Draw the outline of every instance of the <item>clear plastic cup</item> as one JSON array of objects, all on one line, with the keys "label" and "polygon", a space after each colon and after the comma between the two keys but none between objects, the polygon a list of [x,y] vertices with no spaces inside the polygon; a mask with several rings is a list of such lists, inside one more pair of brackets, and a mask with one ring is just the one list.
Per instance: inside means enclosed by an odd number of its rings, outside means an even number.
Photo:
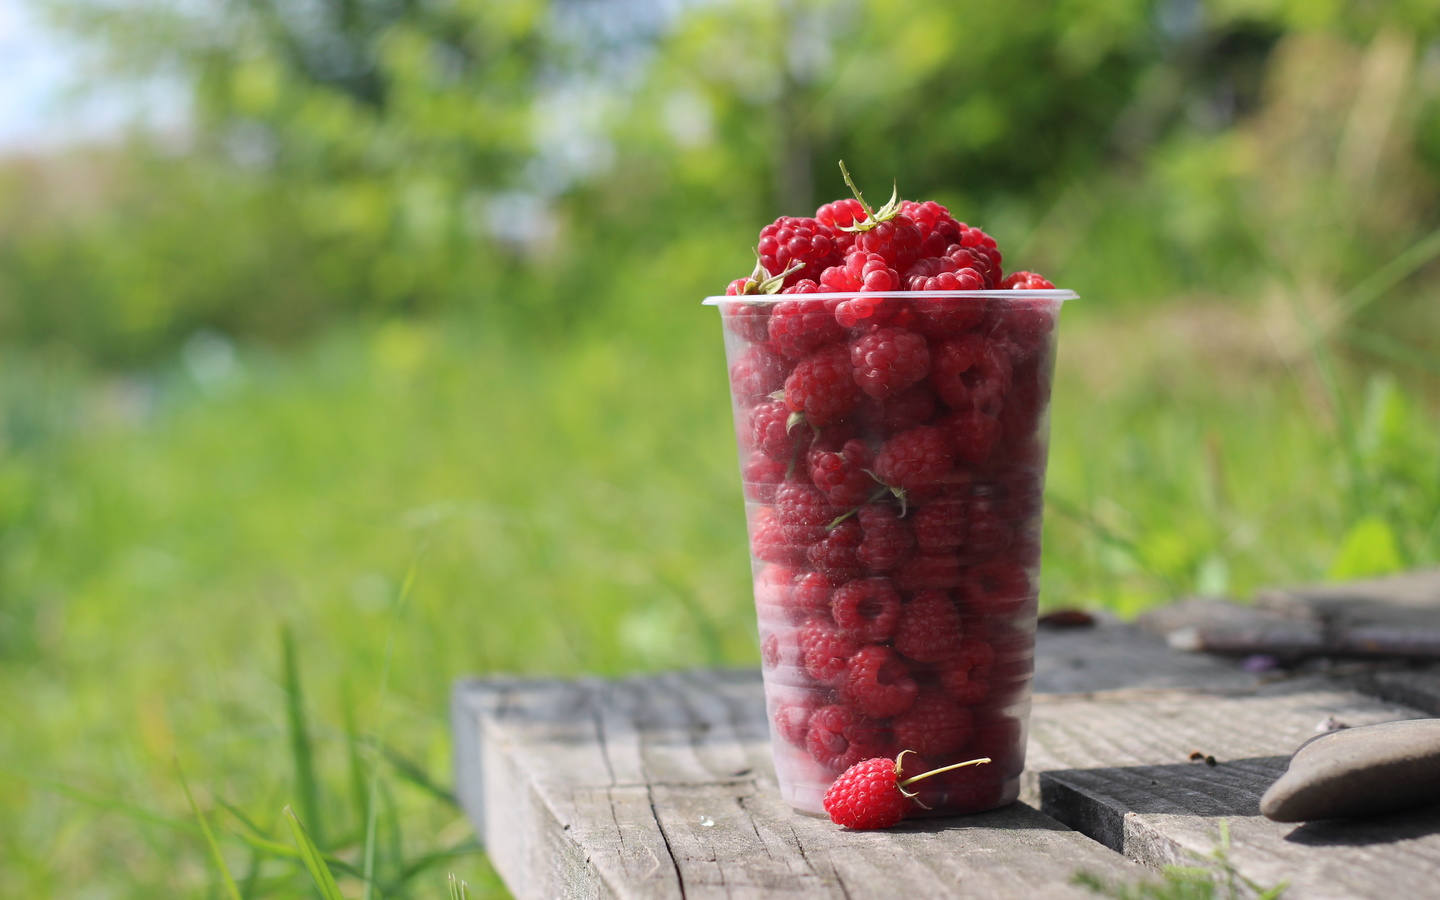
[{"label": "clear plastic cup", "polygon": [[917,783],[919,814],[952,815],[997,808],[1015,800],[1024,763],[1034,646],[1042,502],[1056,323],[1061,303],[1077,295],[1058,289],[711,297],[722,315],[748,522],[764,682],[776,770],[783,798],[798,811],[823,815],[822,797],[835,776],[861,759],[902,753],[905,777],[964,760],[988,756],[992,763],[958,769]]}]

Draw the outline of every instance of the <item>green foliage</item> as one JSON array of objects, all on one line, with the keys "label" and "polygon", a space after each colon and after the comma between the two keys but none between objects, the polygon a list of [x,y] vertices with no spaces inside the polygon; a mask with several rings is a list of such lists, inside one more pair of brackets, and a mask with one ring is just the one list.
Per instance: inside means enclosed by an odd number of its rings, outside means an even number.
[{"label": "green foliage", "polygon": [[1201,857],[1203,864],[1194,866],[1167,865],[1162,868],[1163,880],[1159,882],[1143,882],[1136,884],[1110,884],[1088,872],[1077,873],[1073,882],[1096,893],[1119,900],[1279,900],[1287,889],[1288,882],[1266,887],[1240,874],[1230,859],[1230,841],[1228,820],[1220,819],[1217,846]]}]

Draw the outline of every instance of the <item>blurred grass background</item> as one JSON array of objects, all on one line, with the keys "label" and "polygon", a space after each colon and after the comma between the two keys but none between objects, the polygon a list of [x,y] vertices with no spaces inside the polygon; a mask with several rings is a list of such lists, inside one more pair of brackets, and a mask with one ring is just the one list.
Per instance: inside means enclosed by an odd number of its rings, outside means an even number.
[{"label": "blurred grass background", "polygon": [[480,896],[505,896],[449,794],[448,686],[465,672],[602,673],[756,661],[743,526],[718,324],[697,302],[748,270],[759,225],[844,195],[837,158],[878,194],[892,177],[905,197],[939,200],[999,238],[1009,267],[1037,270],[1083,296],[1065,309],[1053,416],[1042,603],[1133,612],[1192,593],[1246,596],[1257,586],[1375,574],[1434,563],[1440,551],[1440,311],[1440,2],[1345,4],[1283,0],[1013,2],[834,0],[211,0],[207,2],[35,0],[32,8],[105,55],[97,84],[172,78],[192,101],[183,126],[0,158],[0,897],[229,896],[179,784],[180,763],[245,898],[313,896],[280,814],[288,803],[327,852],[347,897],[440,897],[453,870]]}]

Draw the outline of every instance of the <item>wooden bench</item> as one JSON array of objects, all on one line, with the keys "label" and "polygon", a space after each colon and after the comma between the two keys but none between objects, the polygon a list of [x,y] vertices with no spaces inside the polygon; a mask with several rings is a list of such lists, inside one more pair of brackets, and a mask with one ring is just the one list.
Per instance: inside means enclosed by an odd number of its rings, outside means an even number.
[{"label": "wooden bench", "polygon": [[[1376,663],[1303,666],[1299,672],[1252,674],[1227,659],[1172,650],[1162,637],[1134,626],[1106,620],[1093,629],[1040,632],[1027,767],[1021,802],[991,813],[948,819],[912,820],[888,832],[855,833],[784,806],[774,780],[759,671],[687,671],[614,680],[562,680],[493,677],[457,683],[453,703],[458,792],[497,870],[518,898],[891,897],[1063,898],[1097,896],[1073,881],[1083,871],[1115,883],[1154,879],[1163,864],[1193,865],[1218,845],[1221,819],[1229,825],[1229,863],[1242,875],[1264,885],[1289,882],[1285,898],[1440,898],[1440,807],[1360,821],[1282,825],[1258,816],[1258,798],[1283,770],[1294,747],[1331,722],[1355,725],[1440,714],[1440,667]],[[1440,575],[1365,585],[1351,601],[1369,609],[1423,583],[1432,593],[1398,607],[1411,612],[1430,604],[1440,629]],[[1291,602],[1334,606],[1334,597],[1300,591],[1285,595]]]}]

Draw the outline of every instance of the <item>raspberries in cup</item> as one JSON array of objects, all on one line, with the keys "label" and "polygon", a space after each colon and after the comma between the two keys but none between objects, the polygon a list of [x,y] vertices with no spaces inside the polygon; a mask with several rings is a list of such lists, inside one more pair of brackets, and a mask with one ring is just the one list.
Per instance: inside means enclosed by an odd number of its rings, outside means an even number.
[{"label": "raspberries in cup", "polygon": [[[753,272],[735,277],[725,295],[706,299],[722,313],[755,582],[764,679],[778,783],[783,798],[797,810],[824,815],[826,794],[846,770],[864,760],[882,774],[888,798],[901,782],[904,815],[955,815],[996,808],[1016,799],[1024,760],[1040,558],[1040,521],[1056,321],[1062,301],[1076,297],[1032,271],[1005,272],[996,240],[934,201],[902,201],[896,193],[878,210],[866,202],[845,172],[854,196],[824,204],[812,217],[784,216],[758,230]],[[936,776],[895,781],[906,753],[906,776],[919,764]],[[985,765],[948,768],[983,756]]]}]

